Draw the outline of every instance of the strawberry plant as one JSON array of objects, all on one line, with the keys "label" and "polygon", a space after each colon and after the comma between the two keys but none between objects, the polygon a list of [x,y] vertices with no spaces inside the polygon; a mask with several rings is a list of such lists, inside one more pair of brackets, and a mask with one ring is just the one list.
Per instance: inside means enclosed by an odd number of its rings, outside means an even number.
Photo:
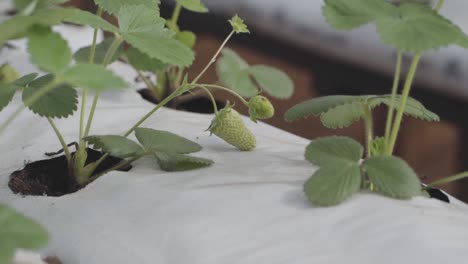
[{"label": "strawberry plant", "polygon": [[[397,50],[396,69],[391,94],[385,95],[343,96],[338,95],[318,98],[301,103],[290,109],[285,115],[285,120],[292,121],[313,115],[319,117],[324,126],[335,129],[346,127],[359,120],[364,120],[366,136],[366,148],[353,139],[345,137],[336,137],[320,138],[311,142],[306,148],[305,159],[320,167],[304,185],[304,191],[310,202],[322,206],[336,205],[344,201],[361,189],[379,193],[386,196],[399,199],[408,199],[421,195],[426,195],[429,188],[468,176],[468,172],[455,175],[423,186],[416,173],[401,159],[392,155],[393,154],[404,115],[428,121],[439,121],[439,117],[428,109],[421,103],[409,96],[414,78],[422,53],[431,50],[452,44],[468,48],[468,37],[452,22],[438,13],[445,1],[438,0],[434,7],[430,7],[430,1],[416,1],[404,0],[391,3],[384,0],[325,0],[323,14],[330,25],[338,30],[351,30],[370,23],[375,25],[377,33],[384,43]],[[374,135],[372,110],[382,104],[388,107],[385,131],[384,135]],[[398,95],[403,53],[413,54],[413,56],[401,94]]]},{"label": "strawberry plant", "polygon": [[[201,145],[169,132],[140,127],[149,117],[173,99],[197,89],[207,93],[214,105],[215,116],[210,128],[211,132],[241,150],[252,150],[255,146],[255,137],[244,125],[239,115],[230,104],[219,112],[211,92],[216,89],[227,91],[236,96],[248,107],[252,120],[271,118],[275,110],[267,98],[257,95],[263,90],[274,96],[281,98],[289,97],[293,90],[292,81],[282,71],[263,65],[250,66],[233,51],[224,48],[232,36],[250,31],[238,15],[229,20],[232,30],[203,70],[191,81],[186,73],[194,59],[193,47],[197,37],[193,32],[181,30],[177,24],[182,8],[198,13],[209,11],[200,0],[177,0],[172,17],[168,21],[161,17],[159,11],[159,0],[133,0],[129,1],[95,0],[99,8],[96,14],[72,8],[64,8],[55,5],[67,2],[63,0],[45,1],[40,0],[28,1],[16,0],[18,14],[0,25],[0,46],[12,39],[27,38],[31,62],[48,74],[40,76],[34,72],[18,79],[7,66],[2,66],[2,79],[0,83],[0,110],[7,106],[16,92],[21,91],[23,103],[0,127],[0,133],[9,126],[20,113],[26,108],[47,120],[59,140],[68,165],[68,172],[79,186],[83,186],[106,172],[123,168],[144,156],[152,156],[164,171],[178,171],[205,167],[213,164],[211,160],[188,155],[201,150]],[[122,135],[90,135],[96,108],[103,90],[124,89],[129,85],[106,67],[118,59],[128,62],[149,87],[153,89],[160,100],[159,104],[140,119]],[[64,22],[94,27],[92,44],[72,54],[66,40],[59,34],[53,31],[51,26]],[[79,115],[78,137],[76,151],[72,152],[54,121],[58,118],[68,118],[77,111]],[[203,84],[198,81],[223,53],[216,67],[222,84]],[[111,156],[124,159],[119,163],[97,174],[98,167]],[[101,150],[105,154],[96,161],[88,162],[88,145]],[[100,17],[104,11],[118,18],[118,26],[112,25]],[[114,35],[97,44],[97,35],[100,29]],[[95,94],[88,114],[86,114],[87,99],[90,92]],[[147,72],[157,75],[157,84],[152,84],[145,76]],[[138,143],[126,137],[133,134],[137,137]],[[249,102],[244,97],[253,97]]]},{"label": "strawberry plant", "polygon": [[48,236],[46,230],[40,225],[31,219],[20,214],[5,205],[0,204],[0,263],[11,263],[12,260],[17,249],[23,249],[32,250],[37,249],[45,245],[48,240]]}]

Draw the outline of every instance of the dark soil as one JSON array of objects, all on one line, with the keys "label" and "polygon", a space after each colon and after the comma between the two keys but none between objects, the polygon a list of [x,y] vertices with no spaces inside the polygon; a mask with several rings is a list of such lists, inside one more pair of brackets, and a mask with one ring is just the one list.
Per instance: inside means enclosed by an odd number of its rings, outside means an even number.
[{"label": "dark soil", "polygon": [[444,202],[449,203],[450,203],[450,200],[448,196],[439,189],[431,188],[426,187],[426,190],[429,194],[431,198],[437,199]]},{"label": "dark soil", "polygon": [[48,264],[62,264],[62,263],[57,257],[53,256],[49,256],[45,258],[44,261],[45,262]]},{"label": "dark soil", "polygon": [[[55,158],[28,163],[22,170],[15,171],[10,175],[10,179],[8,185],[11,190],[16,194],[43,196],[41,195],[54,196],[60,196],[76,192],[85,186],[79,186],[74,177],[71,176],[65,156],[60,156]],[[100,164],[95,172],[95,175],[99,174],[121,162],[123,160],[115,157],[109,156],[105,161]],[[88,155],[86,163],[87,164],[97,161],[103,154],[101,152],[88,148],[87,151]],[[122,171],[127,171],[131,169],[131,165],[121,170]]]},{"label": "dark soil", "polygon": [[[206,114],[210,114],[214,113],[213,105],[210,99],[205,97],[194,97],[193,99],[183,102],[176,104],[172,101],[167,104],[167,107],[179,110],[190,112]],[[154,96],[152,91],[148,89],[141,89],[137,91],[144,99],[154,104],[158,104],[159,102]],[[224,108],[226,104],[223,102],[216,100],[216,102],[218,109]]]}]

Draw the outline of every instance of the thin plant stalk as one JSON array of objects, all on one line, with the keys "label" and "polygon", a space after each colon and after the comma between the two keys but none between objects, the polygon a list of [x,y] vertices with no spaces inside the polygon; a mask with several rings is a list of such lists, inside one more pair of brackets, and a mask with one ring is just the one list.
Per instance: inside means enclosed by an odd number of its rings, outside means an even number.
[{"label": "thin plant stalk", "polygon": [[371,146],[374,135],[373,134],[373,120],[372,113],[368,106],[366,105],[364,109],[364,114],[365,112],[364,119],[366,135],[367,153],[367,158],[370,158],[372,155],[371,150]]},{"label": "thin plant stalk", "polygon": [[171,26],[175,27],[173,28],[177,27],[179,17],[181,12],[182,6],[179,2],[176,2],[176,5],[173,12],[172,17],[170,21]]},{"label": "thin plant stalk", "polygon": [[389,144],[389,140],[390,134],[392,127],[392,122],[393,122],[396,105],[396,96],[398,91],[398,87],[400,79],[401,72],[402,58],[402,52],[403,51],[399,50],[397,55],[396,68],[395,70],[393,83],[391,96],[391,100],[387,115],[386,125],[385,130],[385,135],[384,140],[385,144],[385,148],[387,148]]},{"label": "thin plant stalk", "polygon": [[248,103],[244,98],[234,91],[226,87],[220,86],[221,85],[209,84],[202,84],[198,86],[202,86],[208,88],[213,88],[223,90],[230,93],[231,94],[237,97],[244,105],[248,106]]},{"label": "thin plant stalk", "polygon": [[200,88],[204,90],[210,98],[211,101],[213,105],[214,112],[217,116],[218,112],[218,108],[216,102],[216,101],[213,95],[209,89],[203,86],[200,86]]},{"label": "thin plant stalk", "polygon": [[69,149],[62,135],[56,125],[52,118],[48,117],[47,119],[49,123],[52,127],[62,146],[62,148],[65,154],[68,164],[70,164],[72,157]]},{"label": "thin plant stalk", "polygon": [[441,179],[440,179],[429,184],[426,186],[430,188],[445,184],[462,179],[468,177],[468,171],[466,171],[452,176]]}]

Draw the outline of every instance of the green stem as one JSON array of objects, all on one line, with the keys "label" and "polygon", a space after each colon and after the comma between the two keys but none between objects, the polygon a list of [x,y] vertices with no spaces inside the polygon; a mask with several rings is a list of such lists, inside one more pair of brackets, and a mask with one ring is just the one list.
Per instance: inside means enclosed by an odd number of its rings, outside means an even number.
[{"label": "green stem", "polygon": [[148,78],[147,79],[140,70],[137,70],[135,69],[137,73],[137,74],[142,81],[144,82],[148,89],[151,89],[149,90],[154,91],[155,89],[154,85],[151,82]]},{"label": "green stem", "polygon": [[55,80],[50,83],[44,86],[39,89],[34,93],[26,100],[23,103],[0,127],[0,135],[14,120],[26,107],[26,106],[30,105],[34,103],[47,93],[57,86],[59,82]]},{"label": "green stem", "polygon": [[402,58],[402,50],[399,50],[397,55],[396,70],[395,68],[394,79],[392,89],[391,100],[390,105],[388,109],[388,111],[385,130],[385,135],[384,140],[385,144],[385,148],[387,148],[389,144],[389,140],[390,134],[392,128],[391,126],[392,124],[395,111],[395,104],[396,96],[398,91],[398,87],[400,79],[401,72]]},{"label": "green stem", "polygon": [[[106,54],[102,64],[103,66],[107,66],[110,62],[112,58],[122,42],[123,42],[123,38],[120,36],[114,40]],[[100,92],[96,92],[95,96],[94,96],[91,109],[89,114],[87,123],[86,128],[84,133],[84,137],[88,136],[90,131],[91,126],[94,116],[98,101],[100,96]]]},{"label": "green stem", "polygon": [[367,158],[370,158],[372,155],[371,150],[371,146],[373,138],[373,120],[372,113],[369,107],[367,106],[366,105],[364,110],[365,114],[364,119],[366,133],[367,153]]},{"label": "green stem", "polygon": [[411,88],[415,75],[417,68],[419,62],[422,54],[418,52],[414,57],[409,70],[401,96],[400,100],[400,104],[396,115],[391,133],[388,147],[386,150],[386,155],[392,155],[396,142],[403,116],[406,106],[407,101]]},{"label": "green stem", "polygon": [[170,21],[170,24],[175,28],[177,27],[178,19],[179,19],[182,7],[182,5],[177,1],[173,12],[172,17]]},{"label": "green stem", "polygon": [[200,86],[200,88],[204,90],[207,93],[211,100],[213,105],[214,112],[217,116],[218,112],[218,109],[215,98],[214,99],[213,95],[209,89],[203,86]]},{"label": "green stem", "polygon": [[452,182],[458,180],[468,177],[468,171],[466,171],[452,176],[441,179],[440,179],[429,184],[426,186],[431,188],[436,186],[441,185]]},{"label": "green stem", "polygon": [[221,85],[207,84],[201,84],[196,86],[201,86],[209,88],[213,88],[223,90],[230,93],[238,98],[243,104],[247,106],[249,105],[247,101],[240,95],[238,94],[234,91],[226,87],[220,86]]},{"label": "green stem", "polygon": [[62,135],[56,125],[54,121],[49,117],[47,119],[49,123],[52,127],[61,144],[65,154],[68,164],[70,164],[72,157],[69,149]]},{"label": "green stem", "polygon": [[190,83],[192,84],[196,84],[198,81],[208,69],[213,63],[215,63],[217,58],[224,47],[235,32],[233,31],[231,31],[231,32],[226,38],[221,45],[217,51],[213,56],[209,62],[196,78]]}]

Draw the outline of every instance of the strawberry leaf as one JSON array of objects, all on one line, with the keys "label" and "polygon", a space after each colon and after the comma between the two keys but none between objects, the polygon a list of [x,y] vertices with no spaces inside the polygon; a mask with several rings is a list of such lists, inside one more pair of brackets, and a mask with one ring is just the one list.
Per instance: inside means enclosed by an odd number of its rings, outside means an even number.
[{"label": "strawberry leaf", "polygon": [[106,89],[118,89],[127,87],[127,83],[120,77],[117,77],[113,72],[100,65],[83,63],[75,65],[68,69],[60,76],[60,80],[72,85],[75,86],[92,90],[97,91],[102,91]]},{"label": "strawberry leaf", "polygon": [[124,159],[124,158],[135,157],[139,156],[144,155],[144,151],[142,147],[135,142],[126,138],[122,136],[112,135],[105,135],[101,136],[89,136],[84,138],[89,144],[94,146],[94,148],[98,149],[102,149],[106,153],[108,153],[113,156]]},{"label": "strawberry leaf", "polygon": [[159,13],[159,7],[160,1],[158,0],[95,0],[95,3],[104,10],[109,13],[114,15],[118,15],[121,8],[126,5],[142,5],[149,10],[155,11],[158,15]]},{"label": "strawberry leaf", "polygon": [[154,152],[154,155],[161,169],[165,171],[184,171],[197,169],[206,167],[211,165],[214,163],[212,160],[186,155],[175,153]]},{"label": "strawberry leaf", "polygon": [[318,116],[326,112],[335,107],[345,104],[353,102],[359,100],[354,96],[335,95],[337,96],[331,96],[321,97],[309,100],[296,105],[290,109],[285,113],[285,121],[294,121],[302,118],[306,118],[312,115]]},{"label": "strawberry leaf", "polygon": [[165,69],[168,65],[160,61],[160,60],[149,57],[147,54],[142,52],[135,48],[131,47],[126,51],[126,54],[129,62],[135,69],[145,71],[151,71],[153,72]]},{"label": "strawberry leaf", "polygon": [[208,12],[209,11],[205,5],[200,1],[202,0],[177,0],[177,2],[183,6],[185,8],[193,12],[204,13]]},{"label": "strawberry leaf", "polygon": [[199,144],[177,135],[166,131],[162,131],[148,128],[138,128],[135,130],[135,134],[138,140],[144,147],[148,152],[155,152],[176,153],[183,154],[197,152],[203,148]]},{"label": "strawberry leaf", "polygon": [[10,103],[15,94],[15,92],[20,88],[16,85],[11,83],[6,83],[0,82],[0,111]]},{"label": "strawberry leaf", "polygon": [[[112,44],[115,39],[114,37],[109,37],[102,42],[97,45],[96,45],[94,61],[95,64],[102,64],[107,53]],[[87,46],[89,47],[84,47],[80,49],[73,55],[74,59],[78,62],[85,63],[89,62],[92,46]],[[121,44],[117,50],[114,55],[111,59],[109,63],[109,64],[115,61],[120,58],[120,57],[123,53],[123,47]]]},{"label": "strawberry leaf", "polygon": [[252,76],[263,90],[272,96],[279,98],[286,99],[292,96],[294,89],[294,84],[287,74],[275,68],[263,65],[258,65],[250,67],[250,73]]},{"label": "strawberry leaf", "polygon": [[319,138],[314,140],[306,147],[305,158],[309,161],[318,166],[322,166],[339,161],[343,163],[357,163],[362,157],[364,149],[358,142],[351,138],[347,137],[342,137],[335,136],[331,137]]}]

